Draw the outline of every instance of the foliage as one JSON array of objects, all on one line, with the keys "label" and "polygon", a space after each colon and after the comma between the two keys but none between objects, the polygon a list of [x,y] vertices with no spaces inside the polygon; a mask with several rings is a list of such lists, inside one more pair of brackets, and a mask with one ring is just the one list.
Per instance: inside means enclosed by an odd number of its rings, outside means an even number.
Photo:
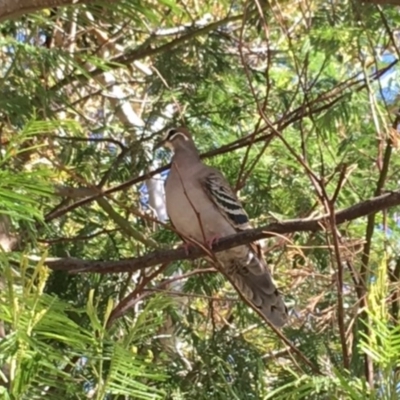
[{"label": "foliage", "polygon": [[[152,150],[164,128],[183,124],[189,126],[207,163],[221,169],[236,190],[255,226],[263,226],[269,221],[326,215],[397,188],[400,166],[398,128],[398,9],[344,1],[284,2],[221,2],[123,1],[94,1],[72,7],[45,9],[4,21],[0,26],[0,241],[5,251],[1,254],[0,333],[1,394],[5,399],[193,399],[396,399],[399,392],[399,280],[400,272],[398,207],[337,226],[330,220],[321,232],[301,232],[266,240],[266,255],[290,310],[290,323],[281,331],[285,341],[241,301],[229,283],[204,260],[182,261],[124,273],[72,273],[47,269],[46,257],[117,261],[176,246],[180,242],[165,219],[160,174],[152,173],[169,160],[168,152]],[[7,252],[4,240],[13,243],[13,252]]]}]

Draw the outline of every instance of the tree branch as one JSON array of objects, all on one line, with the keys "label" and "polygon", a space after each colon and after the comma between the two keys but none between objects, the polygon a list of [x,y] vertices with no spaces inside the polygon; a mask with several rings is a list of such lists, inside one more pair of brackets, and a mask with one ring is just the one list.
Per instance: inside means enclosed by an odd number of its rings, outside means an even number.
[{"label": "tree branch", "polygon": [[[153,252],[143,256],[135,258],[130,258],[117,261],[86,260],[71,258],[55,258],[46,260],[47,266],[54,270],[60,270],[69,271],[73,273],[86,272],[112,273],[131,272],[164,263],[187,259],[196,259],[204,256],[204,251],[199,248],[195,248],[187,255],[184,248]],[[328,215],[323,216],[315,219],[296,219],[272,223],[266,226],[241,232],[221,239],[213,248],[213,252],[219,252],[239,245],[246,244],[261,239],[274,236],[298,232],[313,232],[326,229],[328,222]],[[335,213],[336,225],[351,221],[391,207],[400,205],[400,189],[359,203],[348,208]]]},{"label": "tree branch", "polygon": [[[136,61],[149,57],[172,51],[172,50],[188,41],[193,39],[200,35],[205,35],[223,25],[241,20],[244,15],[236,15],[232,16],[228,16],[220,20],[211,23],[203,27],[190,30],[186,33],[171,41],[153,48],[151,41],[143,43],[137,48],[124,53],[115,57],[109,61],[108,68],[111,69],[116,69],[121,67],[121,65],[129,65]],[[53,86],[49,88],[49,92],[55,92],[59,90],[63,87],[74,82],[78,82],[82,84],[86,83],[90,78],[94,78],[104,72],[104,67],[96,67],[82,74],[70,75],[59,81]]]},{"label": "tree branch", "polygon": [[[15,18],[24,14],[35,12],[43,9],[50,8],[69,6],[73,5],[74,6],[81,4],[86,4],[95,3],[95,0],[34,0],[36,1],[28,0],[0,0],[0,22],[9,19]],[[116,3],[120,0],[107,0],[108,4],[112,3]]]},{"label": "tree branch", "polygon": [[363,3],[379,5],[389,5],[400,6],[400,0],[363,0]]}]

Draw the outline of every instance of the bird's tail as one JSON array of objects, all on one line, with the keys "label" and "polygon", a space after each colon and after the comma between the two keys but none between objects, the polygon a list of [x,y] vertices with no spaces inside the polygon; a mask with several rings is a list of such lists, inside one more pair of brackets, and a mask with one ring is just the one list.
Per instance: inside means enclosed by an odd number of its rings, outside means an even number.
[{"label": "bird's tail", "polygon": [[237,252],[235,257],[230,257],[228,262],[226,252],[224,255],[223,265],[229,267],[224,270],[234,285],[252,305],[266,317],[271,323],[277,327],[281,327],[286,323],[288,318],[287,309],[281,295],[275,285],[268,267],[260,254],[258,254],[249,248],[245,259],[244,257],[237,258]]},{"label": "bird's tail", "polygon": [[252,303],[254,307],[258,309],[271,323],[277,327],[281,327],[287,322],[287,309],[280,294],[272,281],[270,273],[266,272],[261,275],[255,275],[250,272],[246,275],[239,273],[231,275],[232,281],[239,291]]}]

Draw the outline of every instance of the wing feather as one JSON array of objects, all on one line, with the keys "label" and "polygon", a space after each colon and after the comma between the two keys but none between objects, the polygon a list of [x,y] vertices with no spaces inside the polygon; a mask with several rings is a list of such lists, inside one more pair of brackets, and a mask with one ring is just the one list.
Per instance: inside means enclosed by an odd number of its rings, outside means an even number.
[{"label": "wing feather", "polygon": [[250,228],[249,218],[241,203],[233,191],[228,184],[223,176],[214,171],[207,175],[202,181],[203,188],[208,196],[218,208],[227,220],[238,230],[244,230]]}]

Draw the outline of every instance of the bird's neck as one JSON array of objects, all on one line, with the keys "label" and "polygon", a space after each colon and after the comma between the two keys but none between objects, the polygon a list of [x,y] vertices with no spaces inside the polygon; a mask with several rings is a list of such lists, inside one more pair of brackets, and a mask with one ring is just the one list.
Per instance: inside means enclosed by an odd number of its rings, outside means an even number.
[{"label": "bird's neck", "polygon": [[197,149],[194,149],[194,151],[189,150],[181,151],[177,151],[172,158],[171,163],[172,161],[172,165],[174,165],[180,170],[186,170],[190,169],[194,166],[201,162],[199,153],[198,153]]}]

